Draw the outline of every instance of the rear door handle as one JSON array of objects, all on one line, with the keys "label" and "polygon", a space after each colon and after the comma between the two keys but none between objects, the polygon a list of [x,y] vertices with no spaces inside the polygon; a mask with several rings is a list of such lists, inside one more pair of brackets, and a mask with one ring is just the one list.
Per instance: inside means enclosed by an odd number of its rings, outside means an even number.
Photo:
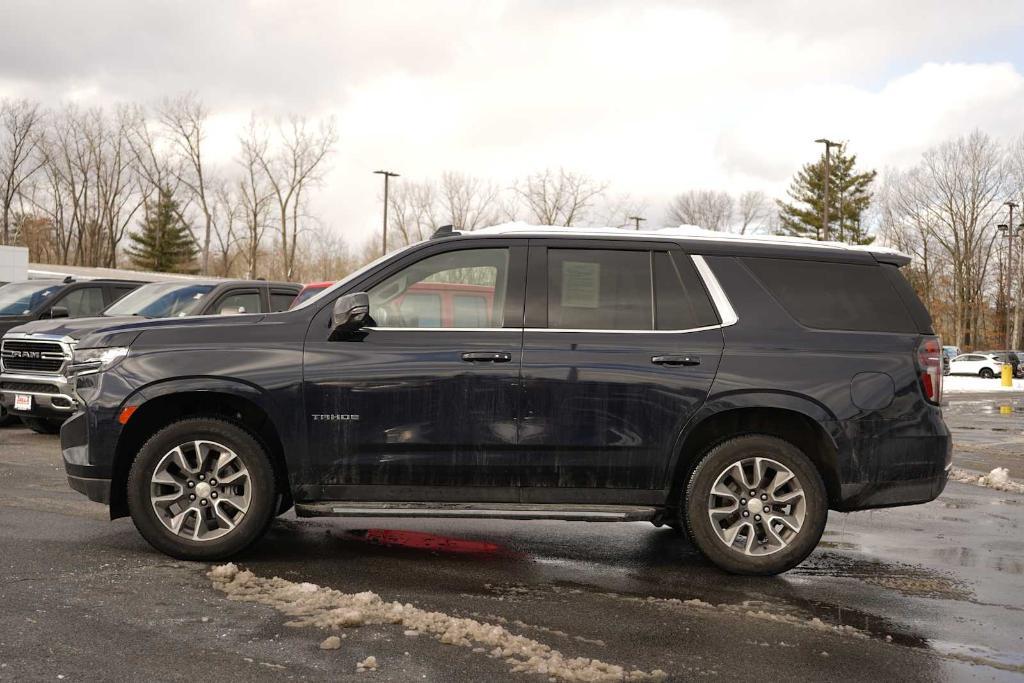
[{"label": "rear door handle", "polygon": [[500,363],[509,362],[513,359],[511,353],[505,352],[465,352],[461,354],[462,360],[468,362],[483,362]]},{"label": "rear door handle", "polygon": [[701,361],[700,356],[689,354],[682,354],[680,355],[659,355],[651,357],[651,362],[655,364],[670,366],[692,366],[699,365]]}]

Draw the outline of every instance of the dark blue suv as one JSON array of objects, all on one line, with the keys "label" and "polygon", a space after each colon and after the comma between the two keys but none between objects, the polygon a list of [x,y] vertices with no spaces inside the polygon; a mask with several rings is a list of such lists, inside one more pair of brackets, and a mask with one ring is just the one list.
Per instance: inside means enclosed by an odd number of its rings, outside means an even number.
[{"label": "dark blue suv", "polygon": [[73,366],[82,409],[65,424],[60,435],[70,486],[109,506],[112,518],[130,514],[140,532],[155,547],[177,558],[211,560],[228,557],[258,540],[275,516],[294,506],[298,516],[449,517],[651,522],[681,528],[712,562],[733,573],[772,574],[794,567],[814,549],[830,509],[843,511],[927,502],[944,490],[952,447],[940,412],[941,347],[927,312],[898,270],[909,259],[887,251],[664,231],[576,230],[514,226],[462,234],[447,230],[368,266],[295,309],[275,314],[119,323],[91,331],[75,344]]}]

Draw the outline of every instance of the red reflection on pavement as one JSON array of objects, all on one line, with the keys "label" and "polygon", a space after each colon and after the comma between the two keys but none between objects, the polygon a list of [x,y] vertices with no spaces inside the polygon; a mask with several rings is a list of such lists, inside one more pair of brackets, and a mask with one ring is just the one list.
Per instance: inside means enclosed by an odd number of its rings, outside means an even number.
[{"label": "red reflection on pavement", "polygon": [[434,534],[421,532],[385,529],[350,530],[347,535],[351,538],[387,547],[399,547],[452,554],[512,555],[510,551],[500,544],[488,542],[462,539]]}]

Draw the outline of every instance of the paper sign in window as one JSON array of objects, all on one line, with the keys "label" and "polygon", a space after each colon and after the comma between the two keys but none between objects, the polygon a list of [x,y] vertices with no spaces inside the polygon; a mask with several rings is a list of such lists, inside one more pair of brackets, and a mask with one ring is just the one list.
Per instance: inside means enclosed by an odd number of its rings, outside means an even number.
[{"label": "paper sign in window", "polygon": [[565,261],[562,266],[561,304],[564,307],[588,308],[593,309],[598,308],[600,297],[600,263],[588,262]]}]

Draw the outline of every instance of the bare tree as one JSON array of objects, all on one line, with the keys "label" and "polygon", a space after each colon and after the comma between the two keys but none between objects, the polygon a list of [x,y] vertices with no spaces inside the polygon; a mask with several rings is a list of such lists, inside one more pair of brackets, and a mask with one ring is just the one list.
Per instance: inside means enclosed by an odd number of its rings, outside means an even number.
[{"label": "bare tree", "polygon": [[3,244],[10,244],[13,206],[24,185],[42,166],[43,160],[40,148],[44,116],[37,103],[21,100],[5,100],[0,100],[0,220]]},{"label": "bare tree", "polygon": [[575,226],[586,223],[594,205],[607,189],[607,183],[599,183],[585,175],[560,169],[557,172],[547,169],[516,182],[513,187],[514,192],[522,200],[528,220],[541,225]]},{"label": "bare tree", "polygon": [[668,206],[667,219],[670,223],[693,225],[709,230],[726,231],[731,227],[733,217],[734,199],[727,193],[722,191],[704,190],[692,190],[680,194],[673,198]]},{"label": "bare tree", "polygon": [[388,231],[389,245],[400,247],[427,239],[442,223],[439,213],[439,201],[435,185],[430,182],[407,181],[393,186],[388,195]]},{"label": "bare tree", "polygon": [[457,229],[470,231],[500,222],[500,208],[499,203],[500,187],[495,183],[457,172],[449,171],[442,174],[440,185],[440,193],[441,211]]},{"label": "bare tree", "polygon": [[208,110],[198,97],[190,93],[177,98],[164,100],[158,111],[159,120],[167,132],[172,150],[178,158],[178,179],[189,191],[192,200],[202,217],[203,234],[199,241],[200,253],[200,268],[202,273],[209,273],[211,244],[217,229],[215,224],[217,183],[204,161],[203,148]]},{"label": "bare tree", "polygon": [[610,227],[627,228],[637,228],[637,217],[641,218],[640,229],[644,229],[648,224],[643,221],[649,221],[650,206],[646,200],[634,198],[628,193],[605,198],[600,208],[596,210],[600,224]]},{"label": "bare tree", "polygon": [[238,162],[242,170],[242,176],[237,185],[239,201],[244,229],[244,243],[246,251],[247,275],[251,280],[257,277],[261,243],[268,225],[268,216],[274,194],[262,169],[262,159],[266,157],[268,144],[266,138],[253,119],[244,135],[240,139],[241,150]]},{"label": "bare tree", "polygon": [[741,194],[737,202],[736,210],[739,234],[744,235],[750,232],[757,232],[763,228],[765,223],[770,217],[773,204],[762,191],[748,191]]},{"label": "bare tree", "polygon": [[323,121],[314,129],[304,117],[292,116],[285,122],[277,122],[278,144],[275,149],[264,145],[259,151],[257,161],[272,191],[278,216],[277,228],[279,232],[284,275],[288,279],[292,278],[302,214],[302,194],[309,186],[322,180],[325,160],[336,141],[336,134],[332,118]]}]

